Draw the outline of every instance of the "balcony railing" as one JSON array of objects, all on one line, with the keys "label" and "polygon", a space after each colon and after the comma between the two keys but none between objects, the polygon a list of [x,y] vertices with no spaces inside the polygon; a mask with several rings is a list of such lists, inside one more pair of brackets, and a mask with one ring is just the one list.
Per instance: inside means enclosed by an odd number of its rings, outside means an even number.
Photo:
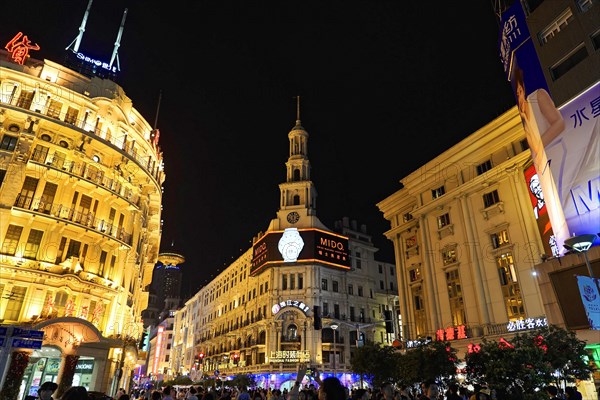
[{"label": "balcony railing", "polygon": [[296,336],[292,336],[282,335],[281,338],[281,342],[284,343],[293,343],[297,342],[297,343],[301,342],[301,337],[300,335]]},{"label": "balcony railing", "polygon": [[35,199],[26,196],[18,195],[14,205],[14,207],[23,209],[47,215],[53,218],[61,220],[65,220],[89,229],[92,229],[104,235],[114,238],[127,245],[132,246],[132,234],[125,231],[123,227],[112,225],[103,219],[96,218],[92,212],[88,211],[80,211],[57,204],[46,203],[39,198]]}]

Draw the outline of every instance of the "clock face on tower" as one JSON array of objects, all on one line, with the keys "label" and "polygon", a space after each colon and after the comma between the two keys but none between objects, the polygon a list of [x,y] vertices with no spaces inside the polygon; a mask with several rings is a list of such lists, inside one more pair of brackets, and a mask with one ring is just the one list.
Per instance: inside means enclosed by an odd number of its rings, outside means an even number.
[{"label": "clock face on tower", "polygon": [[290,212],[287,216],[287,220],[289,223],[294,224],[298,221],[300,217],[298,213],[296,212]]}]

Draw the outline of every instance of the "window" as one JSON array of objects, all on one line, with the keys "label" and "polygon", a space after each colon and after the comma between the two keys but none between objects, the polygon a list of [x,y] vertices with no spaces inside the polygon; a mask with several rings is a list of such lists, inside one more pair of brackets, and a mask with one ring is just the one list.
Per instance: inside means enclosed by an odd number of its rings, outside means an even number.
[{"label": "window", "polygon": [[79,257],[80,253],[81,246],[81,242],[74,240],[70,240],[66,256],[66,258],[73,257]]},{"label": "window", "polygon": [[383,272],[383,267],[380,263],[378,266],[378,270],[379,274],[382,274]]},{"label": "window", "polygon": [[30,108],[34,97],[35,92],[33,91],[27,91],[23,90],[20,95],[17,101],[17,107],[28,109]]},{"label": "window", "polygon": [[521,149],[521,151],[524,151],[529,149],[529,144],[527,140],[528,139],[524,139],[519,142]]},{"label": "window", "polygon": [[444,214],[437,217],[437,223],[438,229],[441,229],[446,226],[450,225],[450,221],[449,214],[447,213]]},{"label": "window", "polygon": [[421,336],[425,336],[427,324],[426,321],[426,317],[424,295],[421,285],[412,287],[413,308],[414,320],[416,330],[416,334]]},{"label": "window", "polygon": [[436,199],[445,194],[445,187],[443,186],[441,186],[435,189],[432,189],[431,194],[432,192],[432,199]]},{"label": "window", "polygon": [[497,190],[493,190],[492,192],[487,193],[483,195],[484,207],[485,208],[491,207],[493,205],[499,202],[500,201],[499,196]]},{"label": "window", "polygon": [[0,150],[3,150],[13,152],[15,149],[18,139],[17,137],[9,135],[4,135],[1,142],[0,143]]},{"label": "window", "polygon": [[582,12],[583,13],[587,11],[591,8],[593,4],[593,0],[577,0],[576,2],[578,7],[581,13]]},{"label": "window", "polygon": [[23,256],[25,258],[36,259],[37,255],[43,235],[43,231],[31,229],[29,235],[24,251]]},{"label": "window", "polygon": [[570,8],[567,8],[553,21],[542,30],[538,35],[539,41],[541,45],[545,44],[551,39],[559,32],[567,26],[574,18]]},{"label": "window", "polygon": [[383,290],[384,288],[384,281],[380,280],[380,289]]},{"label": "window", "polygon": [[510,243],[508,236],[508,233],[506,229],[505,229],[498,232],[493,233],[490,235],[492,243],[494,249],[498,249],[500,247]]},{"label": "window", "polygon": [[76,122],[79,110],[75,108],[69,106],[64,119],[65,122],[74,125]]},{"label": "window", "polygon": [[363,288],[362,286],[358,286],[358,296],[363,297]]},{"label": "window", "polygon": [[525,313],[524,306],[521,294],[513,258],[512,253],[508,252],[500,255],[496,258],[499,277],[503,296],[507,313],[509,320],[521,319],[525,318]]},{"label": "window", "polygon": [[413,215],[410,213],[406,213],[404,214],[403,215],[403,222],[407,222],[413,219]]},{"label": "window", "polygon": [[4,169],[0,169],[0,185],[2,184],[6,175],[6,170]]},{"label": "window", "polygon": [[355,307],[351,306],[350,309],[350,321],[354,322],[356,317],[355,314]]},{"label": "window", "polygon": [[457,256],[456,247],[452,247],[450,248],[446,248],[442,250],[442,258],[443,264],[444,266],[452,264],[457,262]]},{"label": "window", "polygon": [[476,166],[477,175],[481,175],[491,169],[492,169],[492,165],[491,160],[488,160]]},{"label": "window", "polygon": [[590,37],[593,44],[594,49],[596,50],[600,49],[600,30],[594,32]]},{"label": "window", "polygon": [[446,271],[446,279],[452,319],[452,324],[455,326],[462,325],[466,322],[462,292],[461,284],[460,283],[458,270]]},{"label": "window", "polygon": [[295,283],[296,279],[295,278],[295,274],[290,274],[290,290],[294,290],[295,288]]},{"label": "window", "polygon": [[19,319],[19,315],[22,308],[26,291],[26,287],[14,286],[8,296],[4,296],[4,298],[8,297],[8,300],[6,304],[6,308],[3,317],[5,321],[15,321]]},{"label": "window", "polygon": [[328,290],[328,284],[327,279],[322,279],[321,285],[321,289],[324,290]]},{"label": "window", "polygon": [[339,285],[338,281],[333,280],[332,283],[332,291],[335,292],[339,292]]},{"label": "window", "polygon": [[288,284],[288,276],[285,274],[283,274],[282,277],[282,290],[287,290]]},{"label": "window", "polygon": [[416,265],[411,266],[411,267],[408,272],[409,273],[410,281],[413,282],[417,281],[421,279],[420,266],[415,264]]},{"label": "window", "polygon": [[356,268],[358,269],[362,269],[362,264],[360,259],[357,259],[356,262]]},{"label": "window", "polygon": [[354,293],[353,289],[353,285],[351,284],[349,284],[348,287],[348,293],[349,295],[353,295]]},{"label": "window", "polygon": [[16,252],[19,240],[22,233],[23,228],[20,226],[10,224],[8,228],[2,247],[0,251],[3,254],[14,256]]},{"label": "window", "polygon": [[104,270],[106,262],[107,256],[107,252],[103,250],[102,249],[99,261],[98,274],[100,276],[104,277]]},{"label": "window", "polygon": [[323,310],[322,315],[325,316],[329,316],[328,303],[324,302],[323,305]]},{"label": "window", "polygon": [[390,266],[390,275],[393,276],[394,276],[395,272],[395,268],[392,266]]},{"label": "window", "polygon": [[579,46],[563,59],[553,66],[550,69],[552,79],[555,81],[561,77],[578,64],[588,56],[588,52],[583,43],[582,42]]},{"label": "window", "polygon": [[395,290],[394,287],[394,283],[392,282],[390,282],[390,291],[394,291]]},{"label": "window", "polygon": [[34,150],[32,157],[32,160],[39,163],[45,163],[47,156],[48,156],[49,148],[38,144]]},{"label": "window", "polygon": [[303,289],[303,274],[299,273],[298,276],[298,288],[299,290]]},{"label": "window", "polygon": [[340,319],[340,309],[339,304],[334,304],[334,318],[339,319]]},{"label": "window", "polygon": [[50,117],[57,119],[59,118],[62,107],[62,103],[56,100],[50,100],[49,106],[46,114]]}]

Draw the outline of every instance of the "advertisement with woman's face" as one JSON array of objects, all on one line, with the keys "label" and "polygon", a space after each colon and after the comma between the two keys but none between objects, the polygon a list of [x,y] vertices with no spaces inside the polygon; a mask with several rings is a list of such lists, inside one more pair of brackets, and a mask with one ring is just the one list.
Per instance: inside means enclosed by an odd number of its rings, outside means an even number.
[{"label": "advertisement with woman's face", "polygon": [[524,127],[533,162],[543,194],[554,236],[548,239],[555,243],[554,250],[562,253],[564,240],[574,235],[599,232],[600,228],[600,161],[600,81],[564,105],[556,106],[549,92],[532,40],[525,23],[525,16],[518,1],[503,14],[504,23],[501,39],[501,53],[504,59],[507,74],[513,86],[516,101]]}]

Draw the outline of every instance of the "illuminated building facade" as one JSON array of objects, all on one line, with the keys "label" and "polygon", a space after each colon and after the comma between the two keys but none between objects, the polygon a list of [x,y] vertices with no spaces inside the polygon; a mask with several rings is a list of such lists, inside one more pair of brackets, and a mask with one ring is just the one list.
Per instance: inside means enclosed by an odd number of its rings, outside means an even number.
[{"label": "illuminated building facade", "polygon": [[[308,133],[298,121],[289,134],[289,156],[286,166],[286,181],[280,184],[280,208],[266,231],[254,238],[252,246],[190,299],[175,314],[171,370],[199,379],[203,376],[224,378],[238,374],[253,374],[259,386],[285,388],[292,384],[299,362],[314,365],[327,375],[335,374],[348,386],[356,384],[356,377],[349,373],[350,360],[355,349],[366,340],[391,345],[398,334],[396,312],[397,292],[394,265],[376,261],[374,255],[377,250],[364,226],[360,226],[346,218],[336,224],[333,230],[323,225],[316,215],[316,190],[310,178],[310,165],[308,157]],[[322,329],[315,330],[315,316],[321,316]],[[389,315],[388,328],[383,321]]]},{"label": "illuminated building facade", "polygon": [[[134,107],[122,88],[111,80],[81,74],[52,61],[29,58],[15,61],[13,53],[2,51],[0,55],[0,268],[0,335],[5,346],[0,363],[3,390],[16,382],[20,385],[18,398],[36,394],[38,385],[48,380],[64,385],[81,384],[93,390],[114,394],[118,387],[128,387],[130,375],[137,363],[137,343],[142,331],[141,313],[147,306],[152,271],[157,260],[161,233],[162,184],[165,179],[162,154],[158,145],[158,134]],[[16,332],[25,337],[40,340],[14,342]],[[17,363],[15,357],[28,363]]]}]

